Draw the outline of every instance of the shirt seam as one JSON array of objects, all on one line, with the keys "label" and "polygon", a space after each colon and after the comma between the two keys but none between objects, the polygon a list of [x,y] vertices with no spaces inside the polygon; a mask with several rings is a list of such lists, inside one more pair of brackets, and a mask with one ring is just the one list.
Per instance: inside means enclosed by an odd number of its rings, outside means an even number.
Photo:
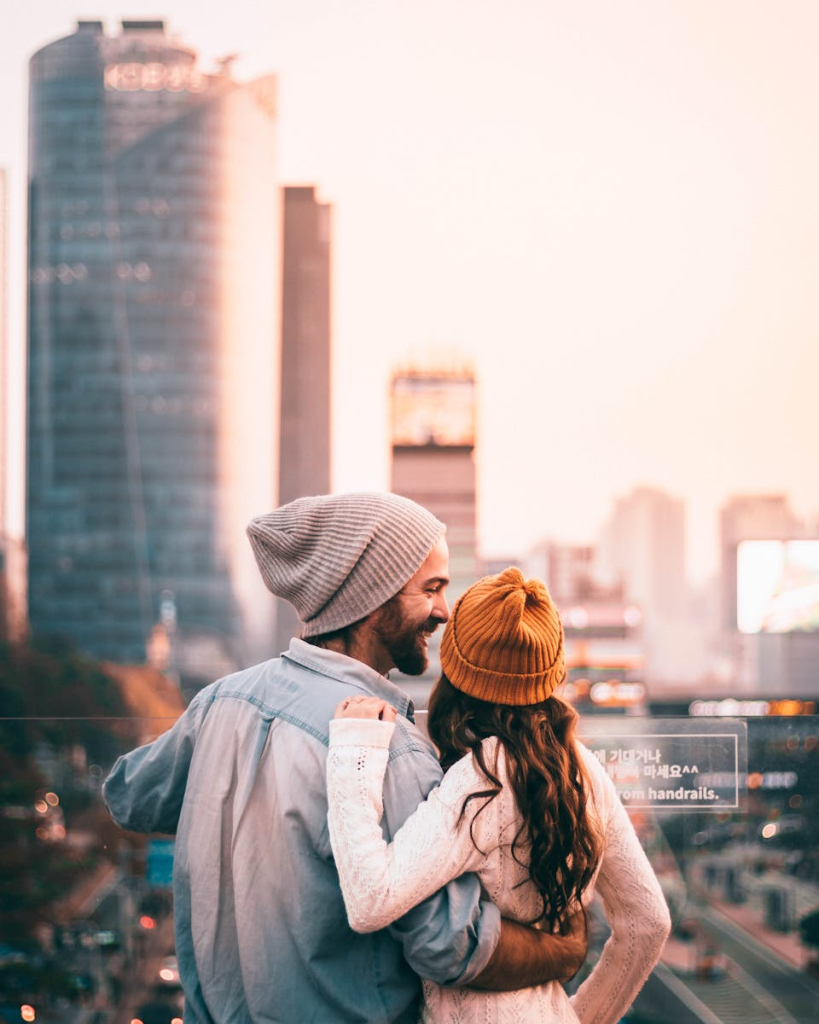
[{"label": "shirt seam", "polygon": [[[277,709],[253,695],[243,691],[221,690],[209,695],[200,702],[203,705],[212,704],[221,699],[233,699],[251,705],[272,719],[277,719],[288,723],[306,732],[321,742],[324,746],[329,747],[329,733],[323,732],[302,719],[290,714],[285,711]],[[422,745],[415,743],[404,733],[404,744],[394,749],[390,749],[389,758],[390,762],[408,753],[417,752],[429,753]]]}]

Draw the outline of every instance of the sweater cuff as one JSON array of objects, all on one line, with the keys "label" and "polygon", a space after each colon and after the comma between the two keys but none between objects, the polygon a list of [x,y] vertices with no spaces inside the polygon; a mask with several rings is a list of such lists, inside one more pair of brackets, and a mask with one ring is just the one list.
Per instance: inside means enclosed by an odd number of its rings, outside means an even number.
[{"label": "sweater cuff", "polygon": [[366,746],[380,748],[388,748],[395,728],[395,723],[376,719],[339,718],[330,720],[330,747],[349,746]]}]

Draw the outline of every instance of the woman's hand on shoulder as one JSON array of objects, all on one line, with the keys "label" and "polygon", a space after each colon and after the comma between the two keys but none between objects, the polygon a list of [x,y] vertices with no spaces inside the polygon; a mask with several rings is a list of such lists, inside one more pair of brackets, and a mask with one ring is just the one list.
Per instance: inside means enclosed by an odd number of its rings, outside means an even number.
[{"label": "woman's hand on shoulder", "polygon": [[335,711],[334,718],[376,719],[391,722],[397,718],[397,710],[386,701],[378,698],[359,695],[351,697],[345,698],[338,706]]}]

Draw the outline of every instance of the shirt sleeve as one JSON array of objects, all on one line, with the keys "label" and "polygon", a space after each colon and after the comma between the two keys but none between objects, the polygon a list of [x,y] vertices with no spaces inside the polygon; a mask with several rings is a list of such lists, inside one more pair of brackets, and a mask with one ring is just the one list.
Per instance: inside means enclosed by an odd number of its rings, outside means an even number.
[{"label": "shirt sleeve", "polygon": [[658,960],[670,930],[670,916],[664,896],[631,822],[607,774],[592,757],[586,762],[597,777],[595,789],[606,809],[604,832],[604,850],[596,885],[611,932],[595,968],[570,1000],[582,1024],[615,1024],[623,1017]]},{"label": "shirt sleeve", "polygon": [[478,776],[470,757],[461,761],[441,781],[441,769],[433,755],[399,732],[391,746],[395,724],[371,720],[341,719],[332,721],[328,771],[329,830],[350,924],[357,931],[372,931],[391,925],[391,933],[403,944],[405,957],[418,975],[443,985],[464,985],[480,973],[495,950],[501,929],[498,909],[482,898],[480,883],[473,873],[484,861],[492,849],[477,836],[479,847],[471,840],[470,824],[483,800],[471,801],[460,824],[458,820],[465,796],[486,787],[486,780]]},{"label": "shirt sleeve", "polygon": [[180,816],[196,734],[206,705],[204,698],[207,692],[203,690],[197,695],[183,714],[170,729],[155,740],[118,758],[103,785],[102,795],[111,817],[121,828],[142,833],[158,832],[175,835]]}]

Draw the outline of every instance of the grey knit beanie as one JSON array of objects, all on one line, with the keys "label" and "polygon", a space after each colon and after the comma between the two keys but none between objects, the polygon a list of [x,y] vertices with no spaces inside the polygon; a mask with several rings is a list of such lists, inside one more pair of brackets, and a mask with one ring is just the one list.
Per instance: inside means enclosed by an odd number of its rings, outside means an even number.
[{"label": "grey knit beanie", "polygon": [[303,622],[303,636],[314,636],[336,630],[361,619],[393,597],[417,571],[446,528],[429,511],[409,499],[389,493],[354,493],[300,498],[250,522],[247,533],[265,585],[275,595],[293,604]]}]

